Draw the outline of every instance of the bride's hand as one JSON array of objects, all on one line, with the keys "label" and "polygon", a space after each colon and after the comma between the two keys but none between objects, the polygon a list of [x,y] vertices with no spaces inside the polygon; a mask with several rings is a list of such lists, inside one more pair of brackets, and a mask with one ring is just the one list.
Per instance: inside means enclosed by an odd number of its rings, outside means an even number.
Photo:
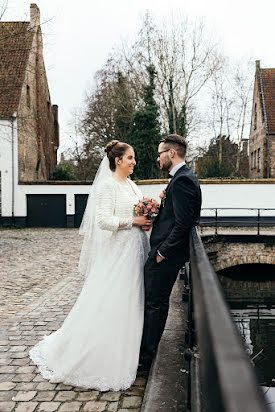
[{"label": "bride's hand", "polygon": [[147,215],[142,215],[144,216],[137,216],[133,218],[133,226],[141,226],[143,230],[149,230],[151,226],[152,221],[145,216]]}]

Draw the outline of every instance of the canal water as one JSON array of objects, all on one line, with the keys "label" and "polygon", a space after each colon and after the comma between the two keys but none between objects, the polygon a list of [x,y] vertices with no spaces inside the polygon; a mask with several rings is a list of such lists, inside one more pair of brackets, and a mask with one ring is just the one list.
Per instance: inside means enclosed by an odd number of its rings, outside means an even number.
[{"label": "canal water", "polygon": [[236,309],[231,310],[234,320],[239,330],[246,349],[253,363],[260,384],[264,392],[264,398],[267,404],[269,404],[271,410],[275,412],[275,309],[267,309],[263,307],[256,307],[258,308]]},{"label": "canal water", "polygon": [[257,377],[264,393],[265,404],[269,404],[270,410],[275,412],[275,275],[274,266],[270,265],[241,265],[230,270],[218,272],[228,305],[229,304],[233,318],[240,332],[246,351],[247,351],[254,366]]}]

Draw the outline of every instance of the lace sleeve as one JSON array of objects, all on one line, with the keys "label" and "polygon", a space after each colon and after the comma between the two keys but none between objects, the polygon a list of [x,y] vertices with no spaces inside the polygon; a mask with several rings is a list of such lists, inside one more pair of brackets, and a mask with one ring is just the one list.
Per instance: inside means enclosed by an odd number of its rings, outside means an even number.
[{"label": "lace sleeve", "polygon": [[114,215],[115,209],[116,192],[113,185],[108,183],[103,184],[97,193],[96,212],[96,222],[102,230],[106,230],[114,232],[121,229],[130,229],[132,226],[132,218],[121,218]]}]

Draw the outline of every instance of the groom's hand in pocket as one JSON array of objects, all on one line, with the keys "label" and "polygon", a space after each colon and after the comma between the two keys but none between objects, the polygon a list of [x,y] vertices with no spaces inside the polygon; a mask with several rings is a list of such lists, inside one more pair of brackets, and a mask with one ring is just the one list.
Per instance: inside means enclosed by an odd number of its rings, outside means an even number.
[{"label": "groom's hand in pocket", "polygon": [[163,261],[164,259],[164,258],[157,254],[156,257],[156,262],[159,263]]}]

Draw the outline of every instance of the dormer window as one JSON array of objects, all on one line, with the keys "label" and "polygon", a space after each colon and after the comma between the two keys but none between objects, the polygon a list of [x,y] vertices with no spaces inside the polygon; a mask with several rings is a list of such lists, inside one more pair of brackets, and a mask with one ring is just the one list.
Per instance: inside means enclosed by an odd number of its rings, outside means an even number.
[{"label": "dormer window", "polygon": [[29,85],[26,86],[26,90],[27,104],[27,105],[29,109],[31,104],[30,97],[30,89]]}]

